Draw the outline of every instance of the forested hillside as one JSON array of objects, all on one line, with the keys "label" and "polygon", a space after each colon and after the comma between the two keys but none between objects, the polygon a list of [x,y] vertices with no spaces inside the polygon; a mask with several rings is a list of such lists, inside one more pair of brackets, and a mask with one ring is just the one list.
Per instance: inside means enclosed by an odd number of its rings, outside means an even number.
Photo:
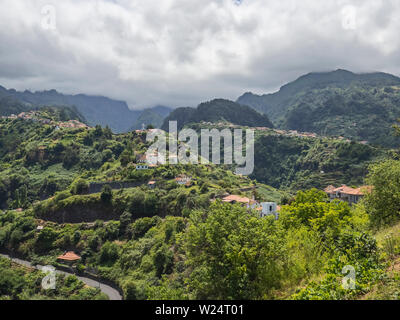
[{"label": "forested hillside", "polygon": [[73,95],[67,95],[60,93],[55,90],[33,92],[26,90],[22,92],[11,89],[8,90],[0,85],[0,115],[6,115],[15,114],[45,106],[56,106],[63,107],[67,106],[74,109],[86,119],[89,125],[93,126],[98,125],[110,127],[114,133],[126,132],[136,129],[141,129],[142,123],[156,127],[160,127],[164,119],[171,111],[170,107],[158,106],[142,111],[128,109],[127,102],[114,100],[103,96],[91,96],[83,94]]},{"label": "forested hillside", "polygon": [[196,109],[190,108],[179,108],[173,111],[165,120],[161,128],[167,131],[169,128],[169,121],[178,121],[178,130],[190,123],[207,122],[212,122],[212,123],[224,121],[238,125],[256,127],[274,127],[268,118],[268,117],[257,112],[246,106],[242,106],[229,100],[220,99],[216,99],[209,102],[200,104]]},{"label": "forested hillside", "polygon": [[255,143],[255,169],[251,177],[259,181],[278,188],[286,188],[293,190],[309,189],[314,187],[322,189],[331,184],[336,185],[346,184],[351,185],[361,185],[367,173],[369,164],[385,157],[386,153],[383,149],[337,139],[321,138],[309,138],[291,137],[269,134],[258,134]]},{"label": "forested hillside", "polygon": [[[233,174],[229,165],[159,165],[142,170],[136,168],[149,146],[146,140],[146,130],[115,135],[108,127],[67,127],[69,116],[57,108],[44,108],[36,111],[38,119],[5,118],[0,121],[0,251],[12,252],[36,264],[66,267],[57,257],[67,251],[73,251],[81,257],[74,267],[75,272],[111,282],[121,289],[124,299],[378,299],[382,297],[395,300],[398,290],[399,224],[400,218],[399,153],[344,140],[321,137],[286,136],[273,129],[257,128],[255,138],[256,166],[253,178]],[[85,288],[74,279],[60,280],[63,290],[49,295],[33,284],[40,274],[13,267],[9,271],[9,261],[0,261],[0,270],[8,286],[0,294],[3,299],[94,299],[105,298],[97,291]],[[331,202],[321,189],[328,184],[370,185],[374,186],[359,204],[353,205],[337,200]],[[275,202],[280,205],[279,217],[260,217],[260,211],[247,206],[221,201],[227,194],[245,198],[249,201]],[[351,265],[356,271],[355,290],[342,287],[343,269]]]},{"label": "forested hillside", "polygon": [[400,116],[400,79],[394,76],[382,73],[362,74],[356,74],[343,70],[327,73],[312,73],[301,77],[295,81],[284,86],[277,93],[259,96],[248,93],[238,99],[238,103],[247,105],[269,116],[273,121],[275,125],[281,128],[312,132],[326,135],[343,136],[347,138],[387,146],[398,146],[400,140],[390,135],[391,127]]}]

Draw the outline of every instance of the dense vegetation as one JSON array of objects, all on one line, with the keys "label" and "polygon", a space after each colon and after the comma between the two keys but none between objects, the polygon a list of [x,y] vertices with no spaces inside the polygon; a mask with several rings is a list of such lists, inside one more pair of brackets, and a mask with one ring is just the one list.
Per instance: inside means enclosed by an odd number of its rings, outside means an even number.
[{"label": "dense vegetation", "polygon": [[167,132],[169,129],[169,121],[178,121],[178,130],[179,130],[189,123],[208,122],[219,122],[224,121],[235,124],[244,126],[261,127],[268,127],[272,128],[273,126],[267,116],[261,114],[246,106],[243,106],[228,100],[220,99],[216,99],[209,102],[200,104],[196,109],[192,108],[179,108],[173,111],[165,120],[161,128]]},{"label": "dense vegetation", "polygon": [[400,79],[394,76],[382,73],[364,74],[359,75],[342,70],[328,73],[312,73],[304,76],[282,87],[279,92],[273,94],[258,96],[248,93],[239,98],[238,102],[252,107],[269,116],[278,127],[316,133],[326,135],[343,136],[347,138],[387,146],[398,146],[400,141],[390,133],[391,127],[400,116],[400,111],[399,107],[400,97],[399,93]]},{"label": "dense vegetation", "polygon": [[[87,120],[88,124],[93,125],[109,126],[115,132],[128,132],[134,125],[135,129],[140,129],[144,119],[146,124],[161,125],[162,119],[172,110],[165,107],[157,107],[150,109],[151,113],[133,110],[130,110],[126,102],[110,99],[106,97],[96,96],[90,96],[82,94],[76,95],[65,95],[54,90],[35,92],[31,92],[27,90],[20,92],[13,89],[8,90],[0,85],[0,115],[8,115],[34,108],[51,105],[54,106],[63,106],[76,107],[77,111]],[[140,128],[136,128],[139,124]]]},{"label": "dense vegetation", "polygon": [[[353,299],[396,298],[399,289],[397,268],[400,254],[400,203],[400,169],[398,153],[337,139],[288,137],[261,130],[256,133],[256,179],[269,185],[265,185],[245,177],[234,175],[228,166],[202,165],[162,165],[143,171],[135,170],[135,164],[148,148],[145,133],[136,132],[114,135],[108,127],[71,129],[20,119],[2,119],[0,123],[0,204],[4,211],[0,211],[0,250],[10,251],[38,264],[61,266],[55,258],[66,251],[74,251],[83,258],[74,267],[77,273],[87,273],[113,282],[121,288],[125,299]],[[62,279],[62,291],[51,294],[41,291],[37,284],[40,274],[31,271],[25,278],[16,266],[4,274],[6,292],[1,292],[2,298],[19,299],[94,299],[103,298],[98,292],[82,287],[76,280]],[[322,188],[329,184],[369,184],[375,187],[358,205],[351,206],[341,201],[329,201],[325,193],[312,187]],[[272,217],[260,218],[259,213],[238,204],[230,205],[219,200],[225,194],[236,194],[263,201],[274,201],[282,205],[278,221]],[[342,285],[344,273],[350,267],[357,271],[353,290]],[[62,122],[59,109],[46,108],[40,111],[43,117]],[[131,188],[111,189],[111,182],[136,183]],[[179,185],[174,178],[180,175],[191,176],[191,184]],[[94,183],[100,183],[101,190],[91,192]],[[147,185],[149,180],[157,181],[155,188]],[[287,190],[275,190],[270,184]],[[0,262],[7,267],[10,261]]]},{"label": "dense vegetation", "polygon": [[56,288],[47,290],[43,289],[41,285],[44,274],[39,271],[33,270],[29,268],[19,266],[4,258],[0,257],[0,300],[87,300],[108,300],[107,296],[101,293],[99,289],[87,287],[84,283],[80,281],[74,276],[67,276],[59,274],[56,275]]},{"label": "dense vegetation", "polygon": [[291,190],[308,189],[314,187],[322,189],[331,184],[336,185],[346,184],[358,186],[362,184],[369,164],[377,159],[385,157],[386,152],[381,149],[357,143],[332,139],[318,138],[309,139],[268,134],[260,134],[255,141],[255,171],[250,177],[277,188],[287,188]]}]

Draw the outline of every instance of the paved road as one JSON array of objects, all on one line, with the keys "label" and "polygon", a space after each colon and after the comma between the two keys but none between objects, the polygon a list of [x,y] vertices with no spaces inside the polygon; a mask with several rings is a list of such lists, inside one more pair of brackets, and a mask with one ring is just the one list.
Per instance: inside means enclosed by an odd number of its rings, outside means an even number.
[{"label": "paved road", "polygon": [[[119,292],[115,289],[107,285],[94,280],[88,278],[75,275],[77,278],[89,286],[93,287],[98,288],[109,297],[110,300],[122,300],[122,297]],[[31,268],[34,268],[38,270],[41,270],[43,266],[37,265],[38,266],[33,266],[30,262],[16,258],[13,258],[8,255],[2,254],[0,254],[0,256],[10,259],[14,262],[20,265]],[[59,270],[55,271],[60,274],[70,275],[74,275],[74,274]]]}]

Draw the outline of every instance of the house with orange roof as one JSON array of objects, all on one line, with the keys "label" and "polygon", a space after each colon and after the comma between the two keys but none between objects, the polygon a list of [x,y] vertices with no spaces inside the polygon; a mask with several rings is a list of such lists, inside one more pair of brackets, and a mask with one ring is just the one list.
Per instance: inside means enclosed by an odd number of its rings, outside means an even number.
[{"label": "house with orange roof", "polygon": [[177,176],[175,179],[176,183],[178,183],[180,185],[191,186],[192,182],[191,184],[192,178],[189,176],[187,176],[182,174],[182,175]]},{"label": "house with orange roof", "polygon": [[57,256],[57,260],[59,260],[65,263],[69,264],[73,264],[80,260],[82,258],[74,252],[72,251],[68,251],[70,252],[66,252],[58,257]]},{"label": "house with orange roof", "polygon": [[329,186],[323,190],[326,192],[330,199],[331,200],[337,199],[348,202],[350,204],[355,204],[359,202],[365,195],[366,194],[372,192],[373,187],[371,186],[364,186],[357,188],[352,188],[345,185],[341,185],[343,186],[336,188],[333,186]]},{"label": "house with orange roof", "polygon": [[257,209],[260,205],[257,201],[250,199],[246,197],[242,197],[238,195],[229,195],[221,199],[224,202],[234,204],[238,203],[243,205],[247,207],[245,208],[252,209]]}]

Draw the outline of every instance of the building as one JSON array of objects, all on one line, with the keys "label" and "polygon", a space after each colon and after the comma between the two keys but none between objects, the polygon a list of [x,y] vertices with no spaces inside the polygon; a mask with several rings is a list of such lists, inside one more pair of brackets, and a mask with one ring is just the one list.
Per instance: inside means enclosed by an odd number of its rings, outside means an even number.
[{"label": "building", "polygon": [[139,164],[137,165],[136,166],[136,170],[148,170],[149,168],[150,167],[146,164]]},{"label": "building", "polygon": [[264,202],[260,204],[260,203],[255,200],[247,198],[248,197],[243,197],[236,195],[230,195],[223,198],[222,201],[227,203],[234,204],[238,203],[243,205],[244,206],[248,209],[255,210],[259,212],[261,218],[272,215],[274,215],[276,220],[279,218],[279,213],[280,207],[276,204],[278,203],[270,202]]},{"label": "building", "polygon": [[146,155],[139,155],[137,158],[137,163],[139,163],[143,164],[147,162],[147,158]]},{"label": "building", "polygon": [[279,217],[279,209],[277,203],[271,202],[263,202],[262,204],[261,202],[262,209],[261,213],[261,217],[265,217],[273,215],[277,221]]},{"label": "building", "polygon": [[366,194],[372,192],[373,187],[371,186],[363,186],[355,189],[347,186],[345,185],[340,186],[342,187],[335,188],[335,187],[331,185],[324,189],[325,193],[329,196],[330,200],[338,199],[342,201],[348,202],[350,204],[355,204],[359,202],[365,195]]},{"label": "building", "polygon": [[59,260],[63,262],[71,265],[75,263],[81,259],[82,258],[78,255],[74,253],[76,252],[71,251],[70,252],[66,252],[62,255],[58,257],[57,256],[57,260]]},{"label": "building", "polygon": [[191,182],[192,178],[188,176],[184,175],[179,175],[179,176],[175,178],[175,180],[179,185],[183,185],[190,186],[191,184]]},{"label": "building", "polygon": [[247,207],[249,209],[255,209],[259,206],[257,202],[258,201],[252,200],[246,197],[242,197],[237,195],[230,195],[223,198],[222,201],[227,203],[234,204],[238,203],[243,205]]},{"label": "building", "polygon": [[148,183],[148,187],[152,189],[154,189],[156,186],[156,181],[149,181]]}]

